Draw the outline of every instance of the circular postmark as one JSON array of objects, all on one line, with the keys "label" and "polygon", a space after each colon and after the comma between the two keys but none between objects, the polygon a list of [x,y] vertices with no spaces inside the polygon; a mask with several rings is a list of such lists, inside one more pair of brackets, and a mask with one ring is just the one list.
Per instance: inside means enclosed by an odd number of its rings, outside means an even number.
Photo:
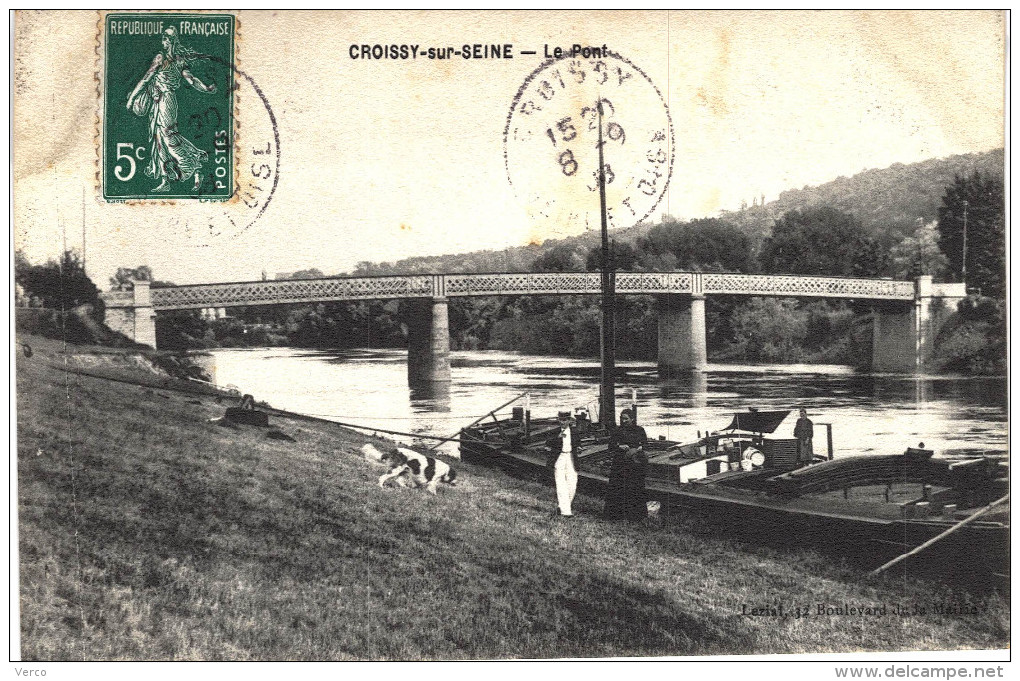
[{"label": "circular postmark", "polygon": [[661,202],[671,179],[674,155],[674,134],[668,107],[657,87],[642,70],[621,55],[609,51],[602,58],[563,58],[547,60],[528,76],[514,97],[504,131],[504,154],[508,179],[520,199],[524,202],[535,234],[542,238],[574,234],[583,229],[598,229],[601,223],[598,181],[599,105],[602,109],[602,144],[609,228],[630,226],[647,218]]},{"label": "circular postmark", "polygon": [[[261,107],[249,107],[245,120],[236,126],[233,137],[234,181],[234,194],[228,202],[215,202],[211,199],[205,205],[208,211],[196,214],[189,210],[177,219],[179,228],[191,246],[208,246],[213,239],[240,236],[263,215],[272,200],[279,182],[280,164],[280,137],[276,117],[265,94],[252,77],[234,65],[229,65],[235,75],[234,86],[239,92],[239,99],[244,103],[252,99],[243,95],[242,83],[254,94]],[[187,120],[195,135],[202,135],[206,129],[213,130],[215,126],[210,126],[209,115],[216,116],[216,112],[207,110],[193,115]],[[221,166],[215,165],[205,174],[195,198],[204,200],[204,190],[215,188]]]}]

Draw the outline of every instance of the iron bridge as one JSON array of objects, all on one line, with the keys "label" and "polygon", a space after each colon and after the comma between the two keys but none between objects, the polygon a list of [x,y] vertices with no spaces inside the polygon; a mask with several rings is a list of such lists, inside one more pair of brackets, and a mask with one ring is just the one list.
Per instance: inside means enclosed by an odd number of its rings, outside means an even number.
[{"label": "iron bridge", "polygon": [[[171,310],[314,302],[508,295],[600,294],[600,274],[596,272],[579,273],[520,273],[413,275],[280,280],[190,285],[151,289],[151,305],[156,310]],[[622,294],[641,294],[740,295],[786,297],[809,297],[909,301],[915,298],[915,283],[911,281],[817,276],[679,272],[616,272],[616,292]]]}]

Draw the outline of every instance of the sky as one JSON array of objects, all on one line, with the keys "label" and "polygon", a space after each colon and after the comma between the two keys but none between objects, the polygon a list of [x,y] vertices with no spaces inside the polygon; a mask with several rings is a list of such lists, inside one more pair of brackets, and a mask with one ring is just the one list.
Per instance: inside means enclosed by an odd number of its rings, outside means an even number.
[{"label": "sky", "polygon": [[[15,242],[35,263],[57,255],[64,246],[85,250],[89,275],[102,287],[119,266],[150,265],[158,279],[184,283],[248,280],[315,267],[329,274],[351,271],[359,261],[392,261],[412,256],[504,248],[579,233],[597,221],[597,196],[582,188],[586,173],[597,167],[591,130],[577,130],[584,105],[602,96],[613,101],[617,138],[603,148],[617,177],[609,197],[619,227],[634,217],[620,201],[655,220],[665,213],[684,219],[712,215],[763,195],[771,201],[783,190],[822,183],[868,169],[1003,147],[1005,25],[998,12],[602,12],[394,12],[388,13],[240,12],[236,51],[238,69],[236,173],[240,180],[266,157],[252,155],[258,146],[279,142],[275,190],[267,204],[268,183],[228,204],[183,201],[122,204],[104,202],[97,177],[103,67],[95,12],[21,12],[15,17],[13,157]],[[513,44],[514,59],[384,60],[351,59],[351,45],[460,46],[464,44]],[[590,60],[579,59],[585,83],[567,88],[568,60],[542,67],[544,50],[575,44],[608,47],[607,70],[620,65],[629,77],[617,85]],[[541,101],[541,82],[556,77],[563,83],[538,116],[521,113],[523,102]],[[649,167],[643,157],[656,155],[655,131],[667,128],[669,164]],[[567,177],[562,155],[571,145],[579,163],[576,175]],[[651,197],[638,195],[641,178],[656,181]]]}]

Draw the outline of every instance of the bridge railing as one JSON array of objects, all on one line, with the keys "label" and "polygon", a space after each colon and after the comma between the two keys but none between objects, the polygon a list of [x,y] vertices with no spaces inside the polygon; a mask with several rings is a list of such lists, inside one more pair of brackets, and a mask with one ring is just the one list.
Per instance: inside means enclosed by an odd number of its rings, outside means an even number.
[{"label": "bridge railing", "polygon": [[252,305],[294,303],[339,300],[361,300],[432,297],[436,288],[433,275],[413,275],[409,276],[282,280],[199,285],[152,289],[152,304],[155,309],[187,309]]},{"label": "bridge railing", "polygon": [[[445,275],[445,291],[448,296],[524,295],[557,294],[598,294],[601,289],[600,273],[594,272],[556,272],[552,273],[471,274]],[[666,273],[618,272],[616,276],[616,290],[620,293],[691,293],[693,274],[681,272]]]},{"label": "bridge railing", "polygon": [[791,275],[756,275],[729,273],[702,273],[702,292],[710,294],[848,298],[894,300],[913,300],[915,293],[915,283],[910,281]]},{"label": "bridge railing", "polygon": [[[598,272],[520,273],[421,275],[280,280],[193,285],[151,289],[151,305],[157,310],[209,308],[328,301],[506,295],[595,294],[600,291],[600,276]],[[622,294],[695,294],[818,297],[909,301],[915,297],[915,282],[878,279],[724,273],[662,272],[616,272],[616,290]],[[130,293],[113,292],[103,295],[109,307],[132,307]]]}]

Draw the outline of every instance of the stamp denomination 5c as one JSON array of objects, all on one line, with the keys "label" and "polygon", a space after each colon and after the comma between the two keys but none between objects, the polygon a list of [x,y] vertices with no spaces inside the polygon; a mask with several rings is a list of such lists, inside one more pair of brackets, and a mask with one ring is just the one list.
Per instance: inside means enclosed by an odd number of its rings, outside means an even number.
[{"label": "stamp denomination 5c", "polygon": [[105,16],[101,179],[103,196],[107,201],[150,199],[197,199],[228,200],[234,193],[234,132],[233,117],[235,22],[231,14],[111,13]]}]

